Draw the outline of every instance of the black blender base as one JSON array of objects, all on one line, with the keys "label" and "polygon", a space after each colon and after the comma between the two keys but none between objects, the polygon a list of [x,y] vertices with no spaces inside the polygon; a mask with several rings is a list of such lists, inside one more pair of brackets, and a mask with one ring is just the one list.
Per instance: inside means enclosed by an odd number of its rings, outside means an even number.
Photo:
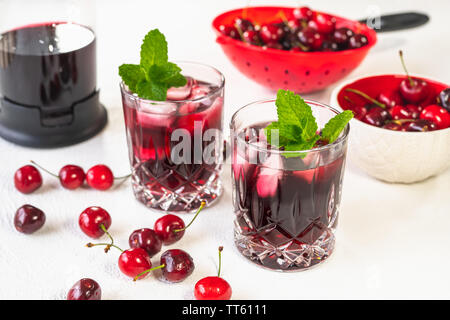
[{"label": "black blender base", "polygon": [[102,130],[107,123],[107,113],[105,108],[99,101],[99,92],[97,92],[83,101],[78,103],[73,106],[70,113],[60,114],[51,118],[43,118],[41,109],[34,107],[28,107],[16,104],[4,98],[0,98],[0,137],[13,143],[24,146],[36,148],[53,148],[67,146],[82,142],[94,136]]}]

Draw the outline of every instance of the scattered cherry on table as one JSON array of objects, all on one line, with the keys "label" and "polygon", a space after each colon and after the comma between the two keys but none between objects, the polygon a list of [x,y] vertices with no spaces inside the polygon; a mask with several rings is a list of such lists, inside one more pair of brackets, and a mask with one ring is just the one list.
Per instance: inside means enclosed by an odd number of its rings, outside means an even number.
[{"label": "scattered cherry on table", "polygon": [[25,165],[17,170],[14,175],[14,183],[17,190],[25,194],[29,194],[33,192],[42,186],[42,177],[40,173],[37,168],[31,165]]},{"label": "scattered cherry on table", "polygon": [[111,217],[108,212],[104,209],[97,206],[89,207],[82,212],[79,217],[79,225],[82,231],[88,236],[95,239],[99,238],[105,234],[107,230],[111,225],[112,221]]},{"label": "scattered cherry on table", "polygon": [[143,228],[133,231],[129,238],[129,242],[130,248],[142,248],[147,252],[150,257],[152,257],[160,251],[162,247],[162,240],[154,230],[147,228]]},{"label": "scattered cherry on table", "polygon": [[69,291],[67,295],[67,300],[101,300],[101,295],[102,293],[100,285],[94,280],[89,278],[83,278],[75,283]]},{"label": "scattered cherry on table", "polygon": [[31,205],[26,204],[28,205],[24,205],[17,210],[14,217],[14,225],[17,231],[26,234],[31,234],[42,228],[45,223],[46,219],[45,213],[41,210]]},{"label": "scattered cherry on table", "polygon": [[155,221],[154,228],[155,233],[159,236],[162,241],[164,245],[169,245],[174,243],[180,240],[184,235],[186,229],[191,226],[194,221],[205,206],[206,202],[202,202],[195,215],[187,226],[185,226],[184,222],[181,218],[177,216],[172,214],[168,214],[163,216]]},{"label": "scattered cherry on table", "polygon": [[221,252],[223,251],[223,247],[219,247],[219,268],[217,276],[212,276],[206,277],[198,281],[195,286],[194,291],[195,298],[198,300],[230,300],[232,293],[232,289],[228,282],[221,277],[220,278],[221,266]]}]

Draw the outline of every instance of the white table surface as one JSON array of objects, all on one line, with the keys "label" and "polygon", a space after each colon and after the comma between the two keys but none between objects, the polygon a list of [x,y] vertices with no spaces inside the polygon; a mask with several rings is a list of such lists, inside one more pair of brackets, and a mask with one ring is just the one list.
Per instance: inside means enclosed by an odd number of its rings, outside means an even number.
[{"label": "white table surface", "polygon": [[[109,124],[103,132],[91,140],[74,146],[51,150],[38,150],[20,147],[0,139],[0,298],[43,299],[63,299],[71,285],[84,276],[96,279],[103,288],[103,299],[193,299],[193,286],[202,277],[215,274],[217,269],[217,246],[224,245],[222,275],[233,287],[233,299],[339,299],[450,298],[450,171],[421,183],[410,185],[393,185],[374,180],[349,163],[344,181],[343,198],[335,253],[322,265],[307,272],[287,273],[271,272],[250,263],[238,253],[233,244],[233,217],[231,197],[230,167],[226,164],[223,175],[225,192],[217,204],[203,213],[181,241],[170,247],[187,250],[194,257],[196,269],[188,279],[178,284],[166,284],[152,276],[135,283],[121,274],[117,266],[118,251],[105,255],[101,248],[85,248],[84,244],[90,240],[78,229],[77,219],[80,212],[88,206],[99,205],[108,210],[114,220],[110,230],[119,245],[127,247],[129,233],[138,228],[150,227],[161,214],[146,208],[134,199],[128,182],[107,192],[84,189],[68,191],[61,188],[57,180],[43,173],[44,186],[32,195],[24,195],[16,191],[13,184],[14,171],[32,159],[55,171],[65,164],[76,163],[87,169],[97,163],[106,163],[119,175],[127,174],[129,169],[117,70],[120,63],[137,63],[141,40],[149,29],[159,28],[168,38],[170,59],[199,61],[217,67],[226,76],[225,123],[227,127],[231,116],[236,109],[252,101],[273,97],[273,93],[248,80],[232,66],[216,43],[210,24],[213,17],[226,10],[245,5],[244,0],[210,1],[139,1],[97,0],[97,17],[99,85],[102,99],[109,112]],[[414,30],[379,35],[379,42],[363,63],[350,77],[374,73],[402,72],[397,52],[404,49],[411,72],[427,75],[450,84],[450,31],[448,24],[449,1],[410,1],[390,0],[328,1],[303,1],[312,7],[356,19],[364,17],[376,2],[383,13],[403,11],[407,9],[425,11],[433,17],[428,25]],[[21,235],[12,227],[15,210],[26,202],[46,211],[47,221],[43,229],[33,235]],[[328,102],[332,88],[305,97]],[[251,4],[276,4],[297,5],[299,1],[251,1]],[[155,266],[159,260],[158,255],[153,258]],[[192,215],[185,215],[185,221],[189,221]]]}]

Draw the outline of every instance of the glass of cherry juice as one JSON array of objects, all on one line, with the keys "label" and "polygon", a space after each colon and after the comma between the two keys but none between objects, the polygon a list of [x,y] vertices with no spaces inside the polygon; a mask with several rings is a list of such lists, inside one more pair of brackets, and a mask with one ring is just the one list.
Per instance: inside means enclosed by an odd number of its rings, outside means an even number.
[{"label": "glass of cherry juice", "polygon": [[[233,115],[231,123],[233,201],[235,216],[235,243],[239,251],[250,260],[266,268],[283,271],[302,270],[309,268],[327,259],[334,250],[336,229],[340,204],[349,129],[348,125],[335,142],[328,144],[319,142],[313,149],[300,152],[284,151],[270,145],[266,140],[264,129],[270,123],[277,120],[275,100],[252,103],[242,108]],[[325,124],[339,112],[321,103],[305,100],[311,107],[319,128],[323,128]]]},{"label": "glass of cherry juice", "polygon": [[121,89],[129,153],[132,170],[132,183],[135,196],[148,207],[171,212],[195,212],[204,201],[208,206],[222,194],[222,186],[220,175],[223,159],[223,143],[221,135],[223,124],[224,76],[217,70],[205,65],[187,62],[177,62],[187,80],[186,86],[178,88],[169,88],[166,101],[154,101],[143,99],[129,91],[125,84],[121,82]]}]

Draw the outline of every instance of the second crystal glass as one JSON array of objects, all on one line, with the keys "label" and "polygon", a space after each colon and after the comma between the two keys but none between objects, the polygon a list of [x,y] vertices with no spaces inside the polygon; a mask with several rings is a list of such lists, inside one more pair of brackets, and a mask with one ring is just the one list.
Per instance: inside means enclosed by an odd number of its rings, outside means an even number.
[{"label": "second crystal glass", "polygon": [[224,76],[214,68],[197,63],[177,62],[189,82],[185,87],[168,89],[168,101],[157,101],[145,100],[130,92],[125,84],[121,83],[121,88],[129,154],[132,170],[133,188],[136,198],[149,207],[172,212],[191,212],[196,210],[204,200],[208,206],[222,194],[222,186],[220,176],[222,165],[222,141],[224,82]]},{"label": "second crystal glass", "polygon": [[[332,143],[320,146],[314,149],[302,151],[303,157],[297,156],[298,151],[286,151],[273,148],[267,143],[263,128],[277,119],[277,110],[274,100],[252,103],[235,112],[231,122],[233,200],[235,216],[235,242],[239,251],[250,260],[269,269],[286,271],[307,269],[323,261],[333,253],[335,241],[334,232],[337,224],[345,163],[349,126],[342,132],[340,137]],[[320,129],[339,112],[325,105],[309,100],[305,100],[310,106]]]}]

